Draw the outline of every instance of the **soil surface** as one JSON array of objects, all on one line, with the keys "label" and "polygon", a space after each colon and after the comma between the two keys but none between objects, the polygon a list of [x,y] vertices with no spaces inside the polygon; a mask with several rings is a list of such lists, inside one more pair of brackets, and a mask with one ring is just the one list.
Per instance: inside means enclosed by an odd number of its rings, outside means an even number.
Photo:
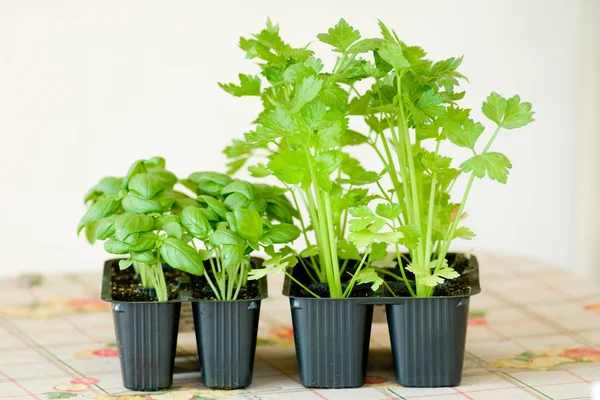
[{"label": "soil surface", "polygon": [[[457,259],[455,254],[448,254],[448,262],[461,276],[452,280],[446,280],[442,285],[438,285],[434,291],[433,296],[469,296],[471,291],[469,276],[465,273],[465,269],[469,266],[469,260],[463,256]],[[350,297],[394,297],[394,293],[397,297],[410,297],[410,293],[404,282],[391,279],[385,276],[385,281],[389,289],[383,284],[376,293],[372,293],[371,284],[355,285],[351,293]],[[324,298],[329,298],[330,294],[327,284],[317,283],[312,283],[303,267],[299,264],[294,269],[293,276],[305,285],[316,294]],[[292,282],[290,289],[290,296],[295,297],[314,297],[298,285]],[[347,288],[347,283],[350,278],[350,274],[345,273],[341,280],[343,289]],[[348,264],[347,272],[354,273],[357,265],[352,265]],[[406,275],[409,280],[414,281],[414,274],[405,270]],[[389,270],[397,275],[401,276],[400,267]],[[405,260],[402,260],[404,267],[407,264]]]},{"label": "soil surface", "polygon": [[[153,289],[146,289],[142,287],[141,282],[139,278],[132,267],[122,270],[119,269],[118,260],[114,260],[111,266],[111,296],[114,301],[135,301],[139,302],[150,301],[155,301],[156,299]],[[190,290],[194,299],[216,300],[216,297],[204,277],[196,276],[165,266],[164,265],[163,270],[167,286],[169,300],[177,300],[181,292],[185,290]],[[246,300],[258,298],[260,294],[259,281],[248,281],[246,287],[241,288],[239,293],[238,300]]]},{"label": "soil surface", "polygon": [[[217,299],[212,289],[203,276],[190,276],[191,280],[191,287],[193,298],[197,299],[216,300]],[[248,280],[246,286],[241,288],[238,296],[238,300],[248,300],[260,297],[259,281],[253,280]],[[216,284],[214,278],[212,282]]]}]

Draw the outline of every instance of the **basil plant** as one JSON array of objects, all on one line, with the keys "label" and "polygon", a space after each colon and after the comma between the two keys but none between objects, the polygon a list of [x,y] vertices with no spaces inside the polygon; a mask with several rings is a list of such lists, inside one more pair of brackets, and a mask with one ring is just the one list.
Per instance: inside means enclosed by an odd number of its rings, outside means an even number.
[{"label": "basil plant", "polygon": [[[163,262],[174,268],[195,275],[203,275],[217,300],[235,300],[246,283],[251,267],[250,254],[255,250],[272,249],[275,244],[291,242],[299,236],[299,229],[289,223],[275,224],[271,221],[291,221],[296,211],[278,189],[265,185],[257,186],[213,172],[194,173],[187,179],[180,182],[184,191],[193,191],[193,197],[174,188],[179,181],[173,173],[165,169],[165,161],[159,157],[148,160],[135,161],[125,178],[104,178],[86,195],[85,202],[90,206],[78,225],[78,231],[85,230],[88,241],[105,240],[104,249],[111,254],[128,255],[118,263],[121,269],[132,266],[139,275],[142,287],[155,288],[159,302],[168,300],[168,292],[162,266]],[[211,266],[206,272],[205,265]]]}]

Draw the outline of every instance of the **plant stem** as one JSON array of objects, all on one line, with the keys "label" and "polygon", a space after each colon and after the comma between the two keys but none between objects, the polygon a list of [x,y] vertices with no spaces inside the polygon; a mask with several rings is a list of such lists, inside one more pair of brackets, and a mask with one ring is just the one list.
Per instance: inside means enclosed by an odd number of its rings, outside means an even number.
[{"label": "plant stem", "polygon": [[[408,127],[404,111],[402,96],[401,79],[399,71],[396,69],[397,91],[399,100],[398,105],[399,114],[398,117],[398,129],[402,125],[403,130],[404,142],[406,149],[406,155],[408,163],[408,169],[410,176],[410,182],[412,194],[412,205],[414,217],[414,222],[419,228],[421,227],[420,216],[419,199],[417,187],[417,182],[415,173],[414,160],[412,154],[412,149]],[[422,248],[421,261],[425,258],[424,251]],[[401,155],[400,149],[396,148],[399,158]]]},{"label": "plant stem", "polygon": [[415,297],[416,295],[410,284],[410,282],[406,276],[405,270],[402,261],[402,254],[399,250],[399,248],[397,244],[395,244],[395,248],[401,274],[405,284],[410,293],[412,297]]},{"label": "plant stem", "polygon": [[363,256],[363,257],[360,262],[360,263],[352,277],[345,291],[344,292],[342,297],[345,298],[349,297],[349,296],[358,277],[360,271],[366,259],[369,255],[371,246],[369,246],[369,247]]},{"label": "plant stem", "polygon": [[311,295],[316,298],[321,298],[321,297],[314,293],[299,281],[292,276],[291,274],[286,271],[283,272],[293,281],[301,287]]}]

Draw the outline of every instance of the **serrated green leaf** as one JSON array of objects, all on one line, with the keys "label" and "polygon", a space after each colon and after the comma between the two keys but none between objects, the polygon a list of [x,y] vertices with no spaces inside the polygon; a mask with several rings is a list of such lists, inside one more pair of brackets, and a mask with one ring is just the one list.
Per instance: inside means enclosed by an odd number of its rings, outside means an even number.
[{"label": "serrated green leaf", "polygon": [[466,119],[462,124],[458,121],[453,119],[446,119],[442,121],[443,133],[446,137],[458,146],[469,148],[474,150],[477,141],[485,129],[481,123],[476,123],[471,119]]},{"label": "serrated green leaf", "polygon": [[303,79],[296,89],[296,93],[292,103],[292,107],[289,112],[295,113],[299,111],[306,104],[310,102],[318,96],[321,89],[323,85],[323,81],[318,77],[314,76],[310,76]]},{"label": "serrated green leaf", "polygon": [[262,163],[258,163],[258,164],[251,166],[248,167],[248,172],[249,170],[250,175],[256,178],[262,178],[271,175],[271,171],[267,168],[267,166]]},{"label": "serrated green leaf", "polygon": [[469,228],[462,226],[457,228],[455,232],[455,236],[456,238],[460,238],[466,240],[470,240],[476,236],[474,232],[472,232]]},{"label": "serrated green leaf", "polygon": [[382,278],[378,274],[376,270],[372,268],[363,268],[356,277],[356,282],[360,284],[371,284],[371,289],[376,292],[384,282]]},{"label": "serrated green leaf", "polygon": [[219,83],[219,85],[222,89],[236,97],[247,96],[256,96],[260,95],[261,82],[260,77],[256,76],[252,76],[243,74],[239,74],[240,85],[237,85],[233,83],[227,84]]},{"label": "serrated green leaf", "polygon": [[387,219],[393,220],[397,219],[401,212],[401,208],[400,204],[394,203],[381,203],[377,205],[376,210],[377,215]]},{"label": "serrated green leaf", "polygon": [[516,95],[507,100],[494,91],[488,97],[482,106],[482,110],[485,116],[500,126],[506,129],[514,129],[524,126],[533,121],[533,115],[531,103],[520,101],[520,97]]},{"label": "serrated green leaf", "polygon": [[351,44],[360,39],[360,32],[351,27],[342,17],[336,25],[328,30],[328,33],[322,33],[317,35],[317,38],[322,42],[330,45],[340,52],[345,52]]},{"label": "serrated green leaf", "polygon": [[395,43],[388,42],[382,45],[381,45],[377,53],[383,60],[396,69],[402,69],[409,68],[410,64],[403,54],[401,46]]},{"label": "serrated green leaf", "polygon": [[490,179],[495,180],[501,183],[506,183],[508,178],[509,170],[512,166],[508,158],[503,154],[495,152],[490,152],[477,155],[470,158],[461,164],[460,168],[466,172],[473,172],[474,175],[479,178],[483,178],[486,174]]}]

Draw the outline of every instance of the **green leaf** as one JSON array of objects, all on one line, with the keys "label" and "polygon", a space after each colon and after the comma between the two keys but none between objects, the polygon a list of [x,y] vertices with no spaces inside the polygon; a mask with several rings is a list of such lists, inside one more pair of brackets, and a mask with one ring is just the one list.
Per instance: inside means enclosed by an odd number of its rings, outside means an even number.
[{"label": "green leaf", "polygon": [[405,269],[411,272],[416,276],[421,275],[430,275],[431,271],[431,269],[422,265],[419,264],[411,263]]},{"label": "green leaf", "polygon": [[338,242],[338,256],[343,260],[360,260],[361,258],[360,254],[356,246],[344,239],[340,239]]},{"label": "green leaf", "polygon": [[204,271],[203,261],[194,248],[180,240],[172,237],[167,237],[160,247],[160,253],[162,258],[168,265],[172,267],[194,275],[202,275]]},{"label": "green leaf", "polygon": [[115,234],[115,227],[114,223],[116,217],[112,216],[95,221],[95,231],[96,239],[100,240],[104,240],[111,236]]},{"label": "green leaf", "polygon": [[299,255],[303,258],[307,258],[309,257],[318,255],[320,251],[318,246],[316,245],[311,245],[301,251]]},{"label": "green leaf", "polygon": [[365,53],[371,51],[377,50],[378,49],[385,44],[385,40],[378,38],[369,38],[358,41],[348,48],[347,53],[352,54]]},{"label": "green leaf", "polygon": [[228,245],[244,246],[244,240],[238,236],[238,235],[231,231],[226,229],[221,229],[214,231],[210,238],[211,244],[215,246]]},{"label": "green leaf", "polygon": [[114,222],[116,238],[122,242],[129,234],[150,231],[154,228],[154,218],[147,215],[128,212],[117,217]]},{"label": "green leaf", "polygon": [[476,236],[474,232],[472,232],[469,228],[462,226],[458,228],[457,228],[455,232],[455,236],[456,238],[460,238],[466,240],[470,240]]},{"label": "green leaf", "polygon": [[195,172],[190,175],[188,179],[197,185],[196,194],[201,195],[219,196],[223,188],[233,181],[233,179],[227,175],[215,172]]},{"label": "green leaf", "polygon": [[284,224],[273,225],[269,230],[264,233],[260,239],[262,243],[267,245],[276,244],[283,244],[292,242],[300,236],[300,230],[295,225],[282,223]]},{"label": "green leaf", "polygon": [[130,251],[131,259],[134,261],[142,262],[147,264],[151,264],[156,262],[157,261],[155,256],[153,252],[151,251],[146,251],[138,252],[132,251],[131,253]]},{"label": "green leaf", "polygon": [[254,135],[259,136],[263,135],[267,136],[263,139],[267,142],[272,141],[278,137],[277,135],[274,136],[267,133],[272,132],[281,135],[286,135],[293,132],[294,128],[292,118],[292,116],[289,111],[278,107],[274,110],[269,111],[262,113],[258,120],[266,130],[266,132],[260,131],[258,128]]},{"label": "green leaf", "polygon": [[371,284],[371,289],[376,292],[384,282],[382,278],[378,274],[376,270],[372,268],[363,268],[356,277],[356,282],[360,284]]},{"label": "green leaf", "polygon": [[130,181],[132,177],[139,173],[141,173],[146,171],[145,162],[144,160],[136,160],[130,167],[126,175],[123,180],[122,185],[122,189],[128,190]]},{"label": "green leaf", "polygon": [[403,54],[401,46],[395,43],[386,43],[379,47],[381,48],[378,51],[379,56],[386,62],[396,69],[400,69],[409,68],[410,64]]},{"label": "green leaf", "polygon": [[[225,219],[226,214],[227,210],[223,203],[211,196],[205,195],[198,197],[198,200],[203,202],[207,204],[208,208],[214,212],[219,218]],[[208,215],[205,211],[205,216],[209,219]]]},{"label": "green leaf", "polygon": [[130,245],[126,243],[119,241],[115,239],[110,239],[105,242],[104,243],[104,248],[106,252],[113,254],[125,254],[129,253],[130,249]]},{"label": "green leaf", "polygon": [[420,160],[423,166],[427,171],[431,173],[435,173],[441,170],[449,168],[451,163],[452,159],[449,157],[442,156],[434,152],[422,151]]},{"label": "green leaf", "polygon": [[167,188],[172,188],[177,181],[177,177],[170,172],[163,170],[156,171],[141,173],[137,174],[131,178],[129,185],[129,190],[132,190],[136,192],[146,199],[151,199],[159,192]]},{"label": "green leaf", "polygon": [[377,215],[388,219],[393,220],[397,219],[401,212],[401,208],[400,204],[394,203],[382,203],[377,205],[376,210]]},{"label": "green leaf", "polygon": [[448,267],[446,263],[446,266],[442,267],[437,273],[436,275],[441,277],[445,279],[454,279],[460,276],[461,275],[452,268]]},{"label": "green leaf", "polygon": [[224,149],[223,152],[228,158],[237,158],[243,156],[249,155],[252,151],[252,147],[246,142],[238,139],[234,139],[231,144]]},{"label": "green leaf", "polygon": [[204,210],[196,207],[186,207],[181,214],[181,223],[188,233],[194,237],[202,240],[206,240],[212,231],[212,228],[207,218],[206,218]]},{"label": "green leaf", "polygon": [[297,87],[295,96],[293,100],[292,107],[290,112],[295,113],[299,111],[306,104],[310,102],[317,97],[323,85],[323,81],[319,78],[314,76],[310,76],[302,80],[303,81]]},{"label": "green leaf", "polygon": [[233,211],[238,208],[244,208],[257,211],[262,214],[266,209],[266,201],[262,195],[251,183],[237,179],[222,189],[221,193],[225,198],[224,204],[228,209]]},{"label": "green leaf", "polygon": [[322,42],[330,45],[334,47],[336,51],[345,52],[348,48],[351,45],[355,42],[360,39],[360,32],[351,27],[342,17],[336,25],[328,30],[328,33],[322,33],[317,35],[317,38]]},{"label": "green leaf", "polygon": [[467,119],[462,123],[452,119],[446,119],[442,121],[443,133],[450,140],[458,146],[469,148],[474,150],[476,142],[483,132],[485,128],[481,123],[476,123],[471,119]]},{"label": "green leaf", "polygon": [[231,161],[226,164],[228,168],[227,169],[227,173],[232,175],[236,173],[238,171],[244,166],[248,159],[247,157],[244,157]]},{"label": "green leaf", "polygon": [[444,279],[438,275],[426,275],[418,278],[418,282],[426,286],[434,287],[444,282]]},{"label": "green leaf", "polygon": [[200,257],[203,261],[207,260],[213,257],[215,252],[214,250],[208,250],[200,249],[199,248],[198,253]]},{"label": "green leaf", "polygon": [[283,80],[288,83],[297,83],[301,82],[305,78],[312,76],[316,76],[319,71],[316,71],[310,66],[305,63],[297,63],[289,66],[285,71],[283,75]]},{"label": "green leaf", "polygon": [[132,234],[123,241],[129,244],[129,250],[135,252],[141,252],[152,249],[156,246],[156,242],[158,237],[155,233],[151,232],[144,232],[137,234]]},{"label": "green leaf", "polygon": [[170,236],[174,237],[181,240],[183,233],[182,227],[179,223],[175,222],[170,222],[163,227],[164,231]]},{"label": "green leaf", "polygon": [[406,224],[396,229],[404,235],[401,242],[404,246],[410,249],[415,248],[418,246],[421,234],[420,230],[418,226],[414,224]]},{"label": "green leaf", "polygon": [[256,76],[252,76],[243,74],[239,74],[240,85],[237,85],[232,83],[228,84],[219,83],[219,85],[222,89],[236,97],[249,96],[260,96],[261,82],[260,77]]},{"label": "green leaf", "polygon": [[85,227],[89,225],[95,221],[109,216],[115,213],[119,208],[121,204],[120,200],[115,196],[109,196],[99,200],[90,207],[83,216],[80,221],[78,227],[78,233]]},{"label": "green leaf", "polygon": [[388,254],[387,249],[388,246],[387,243],[381,242],[377,243],[373,243],[369,256],[369,261],[373,262],[374,261],[380,260],[386,258]]},{"label": "green leaf", "polygon": [[332,108],[341,109],[345,109],[348,105],[349,93],[338,85],[336,84],[328,84],[323,86],[318,98],[327,106]]},{"label": "green leaf", "polygon": [[258,212],[254,210],[250,210],[239,208],[234,210],[233,214],[236,222],[236,233],[244,239],[252,243],[257,243],[263,234],[263,230],[262,219]]},{"label": "green leaf", "polygon": [[268,167],[281,182],[288,184],[299,184],[305,182],[310,182],[310,173],[308,168],[306,155],[302,151],[290,150],[285,150],[273,153],[269,157]]},{"label": "green leaf", "polygon": [[482,109],[485,116],[500,126],[506,129],[513,129],[522,127],[533,121],[532,105],[528,102],[521,102],[520,97],[516,95],[507,100],[495,92],[491,93],[483,104]]},{"label": "green leaf", "polygon": [[368,142],[368,137],[358,132],[348,129],[346,129],[341,137],[341,146],[353,146],[362,144]]},{"label": "green leaf", "polygon": [[512,166],[508,158],[503,154],[495,152],[490,152],[477,155],[470,158],[461,164],[460,168],[464,171],[467,172],[473,171],[474,175],[479,178],[483,178],[487,174],[490,179],[495,180],[501,183],[506,183],[508,178],[509,170]]},{"label": "green leaf", "polygon": [[126,211],[145,214],[150,213],[160,213],[169,209],[175,201],[175,198],[172,192],[168,193],[164,192],[157,196],[151,199],[147,199],[136,192],[130,190],[122,201],[122,206]]},{"label": "green leaf", "polygon": [[223,267],[228,268],[233,267],[238,264],[241,263],[244,255],[244,247],[237,245],[233,245],[229,244],[227,245],[222,245],[221,250],[221,254]]},{"label": "green leaf", "polygon": [[133,260],[131,259],[122,259],[118,261],[119,267],[120,270],[124,270],[128,268],[133,264]]},{"label": "green leaf", "polygon": [[248,167],[248,170],[253,177],[258,178],[262,178],[271,175],[271,171],[267,168],[267,166],[262,163],[258,163],[257,165],[251,166]]},{"label": "green leaf", "polygon": [[117,195],[122,188],[123,178],[107,177],[102,179],[101,179],[99,183],[91,189],[89,190],[84,199],[84,204],[91,200],[95,200],[98,196],[103,195],[108,196]]},{"label": "green leaf", "polygon": [[395,43],[395,39],[392,35],[392,34],[385,24],[380,20],[378,20],[378,25],[380,28],[381,33],[384,39],[389,42]]}]

